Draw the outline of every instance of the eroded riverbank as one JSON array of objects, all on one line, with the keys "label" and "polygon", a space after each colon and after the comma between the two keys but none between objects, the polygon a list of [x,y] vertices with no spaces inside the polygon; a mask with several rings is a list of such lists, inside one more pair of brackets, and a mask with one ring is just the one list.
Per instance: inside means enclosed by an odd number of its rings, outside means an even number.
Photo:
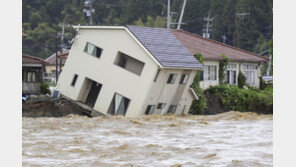
[{"label": "eroded riverbank", "polygon": [[38,118],[31,118],[23,117],[23,166],[137,166],[169,166],[173,165],[190,166],[272,166],[273,159],[272,148],[272,115],[259,115],[251,113],[228,112],[219,115],[197,116],[143,116],[139,118],[107,117],[100,117],[90,118],[83,116],[70,115],[65,117],[55,118],[40,117]]}]

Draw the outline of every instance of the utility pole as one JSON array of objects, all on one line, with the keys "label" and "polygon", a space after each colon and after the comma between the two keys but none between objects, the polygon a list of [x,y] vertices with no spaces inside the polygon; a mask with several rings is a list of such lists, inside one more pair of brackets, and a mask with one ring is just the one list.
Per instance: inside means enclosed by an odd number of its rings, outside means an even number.
[{"label": "utility pole", "polygon": [[[67,34],[65,34],[65,25],[66,27],[65,22],[64,20],[62,25],[60,25],[62,24],[58,25],[62,27],[62,33],[60,34],[57,35],[62,37],[61,38],[60,51],[60,55],[61,55],[62,55],[64,46],[64,36],[67,36]],[[62,66],[62,57],[60,56],[59,60],[60,58],[60,63],[59,74],[60,74]],[[66,26],[69,27],[69,25]],[[58,55],[55,56],[58,57]]]},{"label": "utility pole", "polygon": [[178,24],[177,29],[180,29],[182,22],[182,20],[185,8],[187,0],[184,0],[181,13]]},{"label": "utility pole", "polygon": [[205,17],[204,20],[205,21],[207,22],[205,30],[205,33],[203,33],[203,37],[206,38],[210,38],[210,30],[211,32],[210,27],[211,27],[210,22],[212,22],[214,18],[215,17],[210,17],[210,11],[208,14],[208,17]]},{"label": "utility pole", "polygon": [[89,9],[83,9],[83,12],[87,14],[85,15],[90,18],[89,25],[93,25],[93,14],[95,11],[93,8],[93,0],[87,0],[84,2],[84,6],[88,8]]},{"label": "utility pole", "polygon": [[[239,1],[241,0],[237,0],[236,5],[235,21],[235,41],[234,43],[236,47],[239,47],[240,43],[240,27],[241,17],[243,20],[244,16],[250,15],[250,12],[248,13],[244,13],[243,6],[242,7],[242,11],[240,14],[239,9]],[[250,8],[248,9],[250,10]]]},{"label": "utility pole", "polygon": [[223,43],[225,43],[227,39],[227,37],[224,32],[224,35],[221,36],[223,40]]},{"label": "utility pole", "polygon": [[170,0],[168,0],[167,11],[167,29],[170,29]]},{"label": "utility pole", "polygon": [[58,81],[58,44],[56,40],[55,39],[56,53],[56,85]]}]

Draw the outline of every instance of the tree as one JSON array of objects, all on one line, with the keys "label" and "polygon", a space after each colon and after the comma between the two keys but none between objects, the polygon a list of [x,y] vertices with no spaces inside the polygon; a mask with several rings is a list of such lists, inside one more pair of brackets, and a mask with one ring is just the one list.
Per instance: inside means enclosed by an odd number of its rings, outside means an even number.
[{"label": "tree", "polygon": [[242,72],[240,71],[239,70],[238,79],[238,86],[239,88],[243,88],[246,84],[246,78]]}]

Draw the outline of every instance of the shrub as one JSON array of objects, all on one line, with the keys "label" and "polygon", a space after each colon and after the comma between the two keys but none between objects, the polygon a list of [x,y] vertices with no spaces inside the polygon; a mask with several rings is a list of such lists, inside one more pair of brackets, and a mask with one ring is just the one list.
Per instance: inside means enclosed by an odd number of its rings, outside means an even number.
[{"label": "shrub", "polygon": [[243,88],[246,84],[246,78],[241,71],[239,71],[238,78],[238,86],[239,88]]},{"label": "shrub", "polygon": [[227,68],[227,66],[229,62],[229,58],[225,55],[221,54],[223,55],[219,55],[223,58],[222,59],[219,63],[219,85],[225,84],[224,83],[225,75],[225,72]]},{"label": "shrub", "polygon": [[204,110],[205,110],[207,106],[207,102],[202,90],[200,87],[193,87],[193,88],[198,96],[199,98],[198,100],[194,100],[192,103],[191,108],[190,107],[189,113],[195,115],[200,114],[204,114]]},{"label": "shrub", "polygon": [[[206,103],[207,105],[206,99],[201,88],[200,89],[199,83],[201,79],[200,76],[200,71],[197,71],[193,82],[192,87],[198,96],[199,98],[199,100],[194,100],[192,103],[191,107],[189,111],[189,113],[194,115],[199,114],[203,114],[205,109],[206,109]],[[203,64],[203,57],[201,53],[197,53],[194,55],[197,60],[202,64]]]},{"label": "shrub", "polygon": [[50,96],[51,93],[49,87],[49,85],[45,83],[41,83],[40,86],[40,93],[43,94],[49,94]]},{"label": "shrub", "polygon": [[272,87],[269,87],[265,89],[260,91],[259,89],[242,89],[235,85],[223,85],[221,86],[217,86],[211,87],[203,92],[206,92],[204,93],[216,94],[220,97],[225,108],[232,110],[244,112],[247,111],[268,112],[268,113],[273,111],[273,91]]}]

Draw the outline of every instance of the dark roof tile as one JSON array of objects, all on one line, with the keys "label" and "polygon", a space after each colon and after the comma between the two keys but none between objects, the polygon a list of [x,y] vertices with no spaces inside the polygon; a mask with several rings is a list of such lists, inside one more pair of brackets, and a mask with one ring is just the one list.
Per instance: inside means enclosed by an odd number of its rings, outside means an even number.
[{"label": "dark roof tile", "polygon": [[156,28],[145,27],[131,26],[126,26],[130,31],[142,44],[155,58],[159,63],[165,67],[184,68],[202,68],[202,65],[196,59],[178,40],[168,29]]}]

